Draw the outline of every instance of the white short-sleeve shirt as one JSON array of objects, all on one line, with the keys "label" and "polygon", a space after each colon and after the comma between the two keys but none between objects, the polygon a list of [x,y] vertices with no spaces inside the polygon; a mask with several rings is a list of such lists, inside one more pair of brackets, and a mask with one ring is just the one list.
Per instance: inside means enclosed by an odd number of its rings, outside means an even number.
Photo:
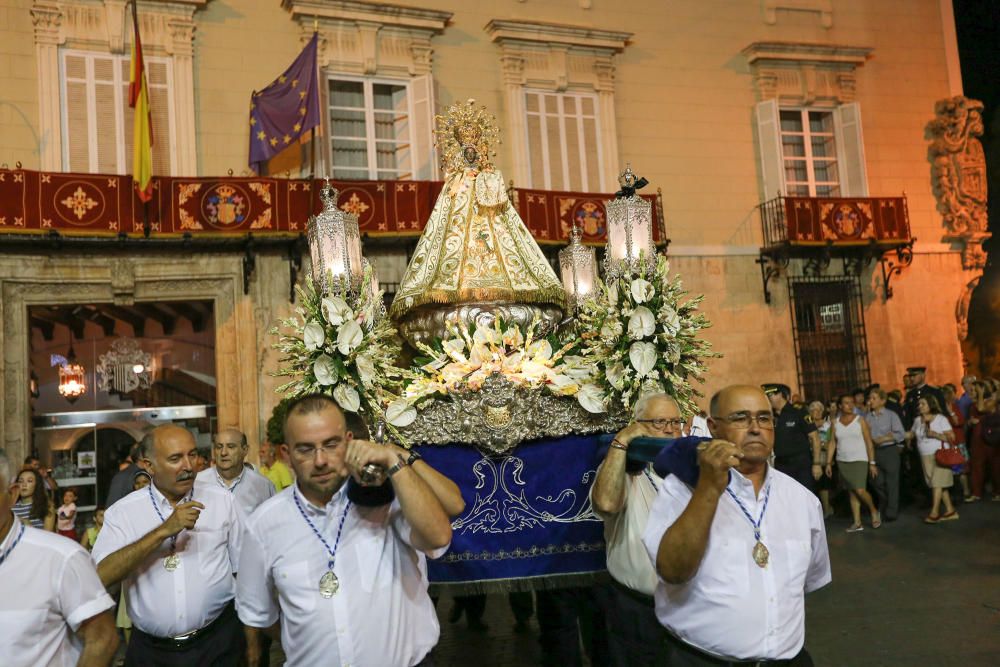
[{"label": "white short-sleeve shirt", "polygon": [[949,420],[943,415],[939,414],[934,416],[928,427],[920,416],[915,420],[912,428],[917,440],[918,453],[922,456],[934,455],[937,450],[941,448],[945,443],[941,440],[928,436],[928,431],[933,431],[942,434],[953,430]]},{"label": "white short-sleeve shirt", "polygon": [[[408,667],[421,661],[438,642],[439,627],[434,607],[428,595],[425,554],[412,547],[410,524],[405,520],[398,502],[377,507],[348,507],[333,567],[341,587],[330,599],[320,595],[319,582],[328,569],[329,553],[301,515],[295,498],[333,549],[339,524],[348,504],[345,485],[323,509],[311,505],[293,484],[260,506],[248,521],[238,581],[237,608],[242,623],[252,627],[265,628],[282,618],[281,637],[289,667],[368,665]],[[434,558],[444,554],[446,548],[426,555]]]},{"label": "white short-sleeve shirt", "polygon": [[[234,575],[238,569],[243,526],[230,492],[214,485],[196,484],[190,497],[204,505],[194,529],[180,531],[175,544],[180,566],[172,572],[164,568],[164,559],[170,554],[171,540],[167,539],[134,571],[127,577],[129,614],[134,625],[146,633],[159,637],[177,637],[204,627],[217,618],[235,595]],[[109,555],[136,542],[162,523],[152,503],[156,502],[165,521],[174,510],[169,502],[152,483],[148,488],[133,492],[106,509],[104,524],[91,554],[94,562],[98,564]]]},{"label": "white short-sleeve shirt", "polygon": [[604,536],[607,547],[607,566],[609,574],[619,583],[642,594],[653,596],[658,579],[654,567],[647,554],[642,540],[650,511],[657,494],[657,490],[662,480],[648,466],[640,474],[625,474],[625,501],[621,511],[616,514],[605,514],[595,507],[594,512],[604,521]]},{"label": "white short-sleeve shirt", "polygon": [[0,566],[0,663],[7,667],[72,667],[76,665],[83,645],[75,633],[84,622],[114,607],[115,603],[106,592],[86,551],[77,543],[53,533],[26,526],[15,520],[0,546],[0,555],[9,554]]},{"label": "white short-sleeve shirt", "polygon": [[241,514],[241,518],[245,520],[259,505],[275,494],[275,488],[272,482],[255,470],[245,467],[237,478],[231,482],[224,480],[214,466],[200,472],[196,477],[196,484],[202,484],[215,485],[232,493],[237,509]]},{"label": "white short-sleeve shirt", "polygon": [[[805,487],[779,471],[769,468],[759,496],[754,495],[752,481],[733,470],[729,486],[754,518],[759,518],[768,484],[772,485],[767,510],[761,525],[761,539],[771,554],[767,568],[758,567],[751,556],[756,541],[751,523],[728,494],[723,492],[712,524],[704,557],[694,577],[684,584],[675,585],[659,580],[655,596],[657,618],[672,634],[700,650],[728,660],[792,659],[802,648],[805,636],[804,595],[831,582],[830,562],[820,503]],[[692,489],[670,474],[661,486],[648,520],[644,541],[648,555],[654,563],[662,536],[684,511],[692,496]]]}]

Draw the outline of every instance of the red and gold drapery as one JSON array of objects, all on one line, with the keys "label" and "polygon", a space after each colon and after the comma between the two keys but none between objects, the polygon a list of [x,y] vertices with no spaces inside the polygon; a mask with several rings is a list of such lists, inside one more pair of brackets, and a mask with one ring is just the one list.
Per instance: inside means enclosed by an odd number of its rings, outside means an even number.
[{"label": "red and gold drapery", "polygon": [[[182,236],[297,234],[304,231],[309,216],[319,211],[319,180],[254,177],[153,177],[153,196],[147,207],[152,236]],[[56,230],[60,234],[94,236],[139,235],[143,233],[143,205],[133,190],[131,176],[83,174],[0,169],[0,233],[45,233]],[[415,237],[421,233],[443,184],[437,181],[332,181],[339,192],[339,207],[358,216],[361,234],[390,237]],[[585,243],[602,244],[606,241],[606,202],[612,195],[519,189],[512,193],[515,207],[539,244],[565,244],[574,220],[583,229]],[[654,195],[644,195],[654,203],[654,241],[663,242],[662,208]]]}]

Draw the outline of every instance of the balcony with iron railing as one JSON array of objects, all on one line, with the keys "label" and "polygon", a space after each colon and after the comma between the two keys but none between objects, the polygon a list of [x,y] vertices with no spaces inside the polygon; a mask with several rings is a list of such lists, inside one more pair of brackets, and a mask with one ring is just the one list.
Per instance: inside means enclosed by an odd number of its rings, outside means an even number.
[{"label": "balcony with iron railing", "polygon": [[834,258],[842,260],[845,274],[857,275],[875,259],[881,264],[886,300],[892,296],[891,278],[912,262],[912,245],[915,240],[911,235],[906,195],[895,197],[825,197],[779,196],[758,205],[763,241],[759,258],[766,302],[770,302],[769,281],[787,267],[792,259],[805,260],[805,273],[815,275],[824,272]]}]

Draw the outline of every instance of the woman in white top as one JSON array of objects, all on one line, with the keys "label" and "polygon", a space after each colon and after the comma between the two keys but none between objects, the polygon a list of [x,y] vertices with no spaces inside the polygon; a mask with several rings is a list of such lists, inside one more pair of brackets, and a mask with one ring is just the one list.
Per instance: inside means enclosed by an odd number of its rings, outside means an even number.
[{"label": "woman in white top", "polygon": [[881,524],[881,517],[875,506],[871,496],[866,489],[868,477],[875,477],[878,473],[874,455],[874,448],[867,422],[854,411],[854,397],[848,393],[840,397],[838,404],[840,413],[833,422],[833,436],[828,444],[827,475],[831,470],[830,461],[836,458],[838,470],[845,486],[850,491],[850,502],[853,522],[846,532],[859,532],[863,530],[861,519],[861,506],[863,502],[870,512],[872,528],[879,528]]},{"label": "woman in white top", "polygon": [[[920,397],[917,405],[918,415],[907,435],[909,441],[916,440],[926,483],[932,491],[932,506],[930,514],[924,519],[925,523],[932,524],[942,521],[958,520],[959,516],[952,503],[949,492],[943,491],[953,486],[954,474],[950,468],[941,467],[936,464],[935,453],[947,443],[954,443],[954,435],[950,423],[933,396]],[[939,510],[942,500],[944,504],[945,513],[940,515]]]}]

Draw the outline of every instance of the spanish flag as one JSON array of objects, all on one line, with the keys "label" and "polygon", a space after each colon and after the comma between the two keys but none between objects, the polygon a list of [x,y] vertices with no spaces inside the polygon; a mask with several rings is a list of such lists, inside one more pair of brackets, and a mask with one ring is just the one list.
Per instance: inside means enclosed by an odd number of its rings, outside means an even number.
[{"label": "spanish flag", "polygon": [[137,3],[133,0],[132,9],[134,28],[134,35],[131,54],[131,60],[129,94],[129,106],[134,109],[133,145],[133,179],[138,196],[144,203],[152,199],[152,150],[153,140],[150,105],[137,16]]}]

